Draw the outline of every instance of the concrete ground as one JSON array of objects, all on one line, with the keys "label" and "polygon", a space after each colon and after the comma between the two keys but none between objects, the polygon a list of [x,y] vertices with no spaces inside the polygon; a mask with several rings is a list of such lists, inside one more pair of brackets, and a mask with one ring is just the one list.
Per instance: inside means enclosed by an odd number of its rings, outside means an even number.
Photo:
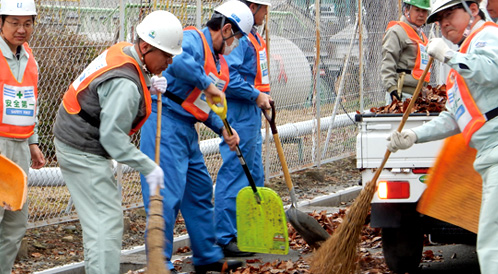
[{"label": "concrete ground", "polygon": [[[329,212],[335,212],[338,208],[355,199],[361,190],[362,186],[356,186],[341,190],[335,193],[315,198],[313,200],[303,201],[298,204],[298,209],[303,212],[308,212],[326,210]],[[122,251],[121,264],[121,273],[125,273],[131,270],[136,270],[143,269],[146,265],[145,247],[141,246],[131,250]],[[257,254],[251,257],[233,258],[228,259],[238,259],[244,262],[249,259],[255,260],[258,259],[262,262],[272,262],[276,260],[289,261],[295,261],[299,260],[302,254],[294,250],[289,250],[288,255],[261,254]],[[81,262],[75,264],[67,265],[39,272],[35,272],[35,274],[85,274],[83,262]],[[182,260],[182,271],[189,272],[194,270],[190,256],[190,254],[180,254],[173,256],[173,261],[178,259]],[[187,235],[175,238],[173,250],[189,245],[189,237]]]}]

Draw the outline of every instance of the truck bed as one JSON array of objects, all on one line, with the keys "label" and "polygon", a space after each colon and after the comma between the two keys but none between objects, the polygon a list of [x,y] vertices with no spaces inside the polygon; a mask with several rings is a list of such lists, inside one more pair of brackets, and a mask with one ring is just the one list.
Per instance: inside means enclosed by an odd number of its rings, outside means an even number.
[{"label": "truck bed", "polygon": [[[402,114],[379,114],[369,113],[367,114],[357,114],[355,118],[359,128],[359,132],[356,142],[357,151],[356,155],[357,159],[357,168],[361,169],[374,168],[378,168],[383,160],[387,147],[387,138],[391,132],[397,129],[402,119]],[[420,144],[416,144],[408,150],[401,150],[391,154],[384,168],[424,168],[432,166],[438,153],[443,141],[441,140]],[[433,113],[429,114],[411,114],[405,124],[404,129],[413,128],[429,121],[438,115],[438,113]]]}]

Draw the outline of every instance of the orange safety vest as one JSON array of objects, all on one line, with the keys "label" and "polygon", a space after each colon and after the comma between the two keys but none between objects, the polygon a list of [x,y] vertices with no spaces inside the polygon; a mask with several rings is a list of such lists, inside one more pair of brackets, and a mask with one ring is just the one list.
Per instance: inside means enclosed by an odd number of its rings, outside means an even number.
[{"label": "orange safety vest", "polygon": [[[395,25],[400,25],[404,29],[408,36],[412,41],[416,42],[418,46],[417,49],[417,55],[414,66],[411,70],[411,75],[417,80],[419,80],[423,73],[425,69],[427,64],[428,64],[429,56],[426,49],[428,42],[428,40],[424,33],[422,33],[423,40],[419,37],[415,30],[408,24],[404,22],[400,21],[390,21],[386,29],[387,30]],[[430,82],[430,72],[428,72],[424,80],[426,82]]]},{"label": "orange safety vest", "polygon": [[0,136],[11,138],[29,138],[34,132],[36,117],[36,109],[38,93],[37,87],[38,79],[38,71],[35,59],[30,48],[26,42],[23,46],[28,54],[28,61],[21,82],[17,81],[1,51],[0,52],[0,66],[2,69],[2,73],[0,73]]},{"label": "orange safety vest", "polygon": [[[205,60],[204,63],[204,68],[205,72],[212,80],[214,85],[224,93],[228,85],[230,79],[228,66],[223,56],[219,54],[220,66],[220,72],[218,72],[214,58],[206,39],[203,33],[193,26],[184,28],[184,30],[194,30],[198,32],[203,42]],[[211,110],[206,101],[205,96],[201,90],[195,87],[181,104],[182,107],[190,113],[197,119],[200,121],[206,121],[208,118],[210,110]]]},{"label": "orange safety vest", "polygon": [[144,95],[146,111],[146,115],[130,130],[129,135],[131,135],[139,130],[143,124],[144,124],[151,112],[151,96],[146,84],[145,80],[138,62],[133,58],[124,53],[123,49],[128,46],[132,46],[132,44],[125,42],[120,42],[110,47],[101,54],[93,61],[89,65],[74,82],[70,85],[63,98],[63,105],[66,111],[70,114],[77,114],[82,110],[77,98],[78,93],[86,89],[93,80],[108,71],[122,66],[128,63],[134,65],[139,75]]},{"label": "orange safety vest", "polygon": [[[459,127],[467,145],[468,145],[471,139],[472,135],[486,123],[487,119],[485,115],[483,115],[477,106],[465,81],[461,75],[460,76],[456,70],[451,69],[446,82],[448,103],[451,109],[455,109],[455,116]],[[473,37],[486,27],[498,27],[497,23],[487,22],[468,36],[462,44],[459,51],[462,53],[466,53]]]},{"label": "orange safety vest", "polygon": [[262,37],[257,32],[256,34],[261,44],[261,46],[257,40],[252,33],[249,33],[248,38],[252,43],[254,47],[259,58],[257,58],[257,70],[255,79],[254,84],[255,88],[262,92],[270,92],[270,84],[268,72],[268,64],[267,59],[266,44]]}]

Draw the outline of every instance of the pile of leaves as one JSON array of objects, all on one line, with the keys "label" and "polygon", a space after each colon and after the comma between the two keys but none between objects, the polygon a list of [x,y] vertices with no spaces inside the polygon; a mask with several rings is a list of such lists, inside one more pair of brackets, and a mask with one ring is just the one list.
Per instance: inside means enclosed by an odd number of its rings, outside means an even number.
[{"label": "pile of leaves", "polygon": [[[435,87],[429,86],[422,88],[421,92],[414,105],[410,113],[438,113],[442,111],[446,110],[445,105],[447,97],[446,94],[446,85],[442,85]],[[379,107],[374,107],[370,109],[370,112],[378,114],[397,113],[404,113],[408,106],[412,98],[408,98],[403,101],[400,101],[396,99],[390,104],[385,106]]]},{"label": "pile of leaves", "polygon": [[[263,274],[310,274],[308,257],[313,251],[292,226],[288,222],[289,244],[291,249],[297,250],[303,255],[297,261],[285,260],[277,260],[270,262],[264,262],[258,258],[246,260],[246,265],[236,270],[233,274],[254,274],[258,273]],[[361,234],[361,242],[359,248],[359,256],[358,263],[359,273],[366,274],[381,274],[392,273],[388,268],[384,260],[381,249],[381,242],[380,229],[376,228],[372,228],[368,225],[369,220],[368,218]],[[340,209],[337,213],[330,214],[325,211],[308,213],[330,234],[334,233],[333,232],[343,220],[348,209]],[[191,251],[187,248],[177,250],[178,253]],[[378,247],[379,251],[372,253],[368,250],[377,249]],[[134,274],[139,272],[128,272]]]}]

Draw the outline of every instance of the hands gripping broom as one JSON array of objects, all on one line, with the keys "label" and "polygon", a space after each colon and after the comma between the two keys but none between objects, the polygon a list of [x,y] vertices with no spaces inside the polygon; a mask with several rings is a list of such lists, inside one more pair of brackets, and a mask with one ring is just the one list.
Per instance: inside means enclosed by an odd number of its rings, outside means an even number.
[{"label": "hands gripping broom", "polygon": [[[346,215],[344,220],[329,239],[325,241],[317,251],[311,258],[311,273],[318,274],[328,274],[332,273],[339,274],[346,274],[355,273],[357,256],[357,247],[361,231],[369,211],[371,201],[376,189],[376,182],[391,153],[389,150],[386,150],[383,160],[373,177],[366,185],[355,200]],[[425,69],[419,80],[413,96],[404,114],[397,130],[401,132],[416,101],[422,88],[424,79],[432,64],[434,58],[430,57]]]}]

